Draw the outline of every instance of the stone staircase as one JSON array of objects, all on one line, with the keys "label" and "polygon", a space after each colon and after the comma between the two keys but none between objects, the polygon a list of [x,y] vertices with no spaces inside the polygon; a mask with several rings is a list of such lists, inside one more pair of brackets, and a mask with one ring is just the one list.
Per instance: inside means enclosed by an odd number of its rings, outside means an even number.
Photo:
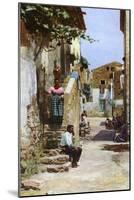
[{"label": "stone staircase", "polygon": [[63,154],[61,150],[59,149],[46,149],[44,152],[44,158],[43,156],[40,160],[41,166],[39,167],[45,167],[45,171],[50,172],[50,173],[55,172],[55,173],[69,171],[70,164],[68,155]]},{"label": "stone staircase", "polygon": [[54,149],[59,148],[59,145],[62,133],[64,133],[66,131],[66,127],[64,126],[58,126],[54,125],[52,126],[46,125],[44,132],[43,138],[45,147],[47,149]]},{"label": "stone staircase", "polygon": [[66,131],[66,127],[62,126],[63,127],[53,126],[49,126],[45,129],[43,137],[44,143],[44,152],[43,157],[40,158],[40,167],[41,171],[46,171],[51,173],[54,172],[56,173],[61,172],[69,171],[69,168],[71,164],[69,161],[69,156],[64,154],[64,152],[60,149],[59,145],[62,133],[63,133]]},{"label": "stone staircase", "polygon": [[[71,164],[69,161],[69,156],[64,154],[62,150],[62,149],[59,148],[59,143],[61,136],[61,134],[67,129],[64,127],[57,128],[53,127],[54,128],[47,127],[44,132],[43,138],[42,138],[44,142],[44,149],[42,154],[38,161],[38,171],[44,173],[44,172],[53,173],[57,173],[68,172],[71,165]],[[26,179],[25,179],[21,181],[21,190],[31,190],[29,189],[36,190],[40,190],[44,187],[45,183],[45,182],[43,179],[41,180],[37,178],[31,178],[33,177]]]}]

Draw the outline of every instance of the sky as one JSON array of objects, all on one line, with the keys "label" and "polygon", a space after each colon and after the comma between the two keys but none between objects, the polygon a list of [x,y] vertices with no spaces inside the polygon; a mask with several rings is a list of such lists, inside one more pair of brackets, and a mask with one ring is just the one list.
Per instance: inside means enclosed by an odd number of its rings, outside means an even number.
[{"label": "sky", "polygon": [[96,40],[97,41],[90,44],[90,43],[82,39],[81,40],[81,55],[85,57],[88,61],[90,64],[88,68],[93,69],[102,65],[105,64],[115,61],[120,62],[122,63],[122,59],[124,52],[123,34],[120,30],[120,11],[118,10],[89,8],[82,8],[82,11],[86,12],[86,15],[84,15],[84,18],[87,30],[86,29],[86,34],[90,36],[92,38]]}]

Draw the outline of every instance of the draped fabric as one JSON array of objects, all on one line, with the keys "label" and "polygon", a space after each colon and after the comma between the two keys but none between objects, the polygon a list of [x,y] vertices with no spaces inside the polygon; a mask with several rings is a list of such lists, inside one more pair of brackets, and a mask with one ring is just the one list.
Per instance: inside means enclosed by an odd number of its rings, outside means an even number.
[{"label": "draped fabric", "polygon": [[124,78],[124,74],[121,74],[120,77],[120,88],[123,89],[124,87],[124,81],[125,83]]},{"label": "draped fabric", "polygon": [[55,123],[60,123],[62,122],[63,114],[63,100],[62,100],[60,95],[54,94],[56,95],[51,95],[51,112],[52,122]]}]

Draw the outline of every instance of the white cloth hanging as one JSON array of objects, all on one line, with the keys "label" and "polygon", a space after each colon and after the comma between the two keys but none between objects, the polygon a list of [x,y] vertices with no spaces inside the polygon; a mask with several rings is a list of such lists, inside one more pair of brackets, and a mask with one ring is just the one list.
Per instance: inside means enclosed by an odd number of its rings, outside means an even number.
[{"label": "white cloth hanging", "polygon": [[122,90],[124,87],[124,74],[121,74],[120,77],[120,86]]}]

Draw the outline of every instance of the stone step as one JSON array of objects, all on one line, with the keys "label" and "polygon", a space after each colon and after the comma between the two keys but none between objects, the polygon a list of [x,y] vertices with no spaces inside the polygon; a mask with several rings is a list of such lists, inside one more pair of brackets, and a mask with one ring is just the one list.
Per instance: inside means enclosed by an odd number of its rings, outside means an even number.
[{"label": "stone step", "polygon": [[59,144],[59,140],[56,138],[49,138],[48,140],[47,138],[46,144],[46,148],[49,149],[53,149],[58,148]]},{"label": "stone step", "polygon": [[64,164],[69,161],[69,156],[68,155],[64,155],[58,154],[60,155],[53,156],[49,157],[51,156],[47,157],[47,156],[41,158],[40,161],[41,163],[46,164],[52,164],[59,165]]},{"label": "stone step", "polygon": [[61,127],[57,125],[56,127],[56,125],[52,125],[52,126],[49,127],[49,125],[46,129],[46,131],[66,131],[67,127],[65,126],[61,126]]},{"label": "stone step", "polygon": [[61,150],[59,149],[46,149],[43,151],[48,157],[51,156],[55,156],[60,154]]},{"label": "stone step", "polygon": [[27,180],[23,180],[21,183],[22,188],[26,189],[26,190],[30,189],[37,190],[41,190],[44,185],[44,181],[43,180],[29,179],[25,179]]},{"label": "stone step", "polygon": [[56,131],[56,135],[59,136],[60,136],[66,131],[63,131],[59,130],[61,131]]},{"label": "stone step", "polygon": [[69,171],[69,167],[71,167],[71,163],[69,162],[66,163],[61,165],[49,165],[45,166],[47,167],[47,172],[52,173],[66,172]]},{"label": "stone step", "polygon": [[50,139],[53,138],[57,138],[57,137],[56,133],[53,133],[49,134],[44,134],[44,137],[49,139],[50,137]]},{"label": "stone step", "polygon": [[45,148],[50,149],[55,149],[59,147],[59,144],[61,139],[61,135],[65,132],[66,128],[66,126],[58,127],[60,126],[54,126],[50,127],[46,125],[45,128],[44,134],[43,135],[43,139],[45,143],[44,142]]},{"label": "stone step", "polygon": [[56,131],[54,130],[46,130],[45,132],[44,130],[44,135],[47,135],[56,134]]},{"label": "stone step", "polygon": [[47,138],[52,137],[61,137],[61,135],[65,132],[63,131],[45,131],[43,135],[45,137],[49,137]]}]

